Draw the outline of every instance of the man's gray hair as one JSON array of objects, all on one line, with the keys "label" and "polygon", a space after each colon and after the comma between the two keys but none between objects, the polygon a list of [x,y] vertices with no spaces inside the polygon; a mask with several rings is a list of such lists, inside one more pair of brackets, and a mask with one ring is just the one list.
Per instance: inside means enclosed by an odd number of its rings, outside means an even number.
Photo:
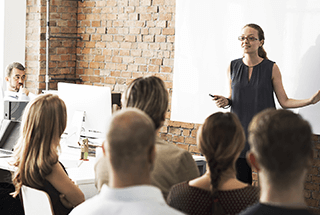
[{"label": "man's gray hair", "polygon": [[13,69],[15,68],[19,70],[25,71],[25,67],[20,63],[18,62],[14,62],[10,64],[6,67],[6,77],[10,77]]}]

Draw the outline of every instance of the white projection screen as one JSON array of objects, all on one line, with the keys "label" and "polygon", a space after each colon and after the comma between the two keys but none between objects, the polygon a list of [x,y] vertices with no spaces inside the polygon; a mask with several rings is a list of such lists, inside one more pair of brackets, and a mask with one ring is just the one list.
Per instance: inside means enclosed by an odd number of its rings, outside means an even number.
[{"label": "white projection screen", "polygon": [[[265,34],[265,43],[264,47],[270,60],[275,61],[279,67],[282,74],[283,83],[288,97],[298,99],[308,98],[320,89],[320,0],[230,0],[226,1],[214,0],[200,0],[196,1],[186,0],[176,0],[175,49],[173,84],[173,91],[171,107],[171,120],[193,123],[203,123],[204,119],[211,114],[218,111],[230,111],[217,108],[208,93],[229,96],[227,69],[230,64],[231,60],[242,57],[242,52],[240,43],[237,39],[244,24],[255,23],[261,26]],[[301,115],[311,123],[315,134],[320,134],[320,102],[319,104],[293,110]]]}]

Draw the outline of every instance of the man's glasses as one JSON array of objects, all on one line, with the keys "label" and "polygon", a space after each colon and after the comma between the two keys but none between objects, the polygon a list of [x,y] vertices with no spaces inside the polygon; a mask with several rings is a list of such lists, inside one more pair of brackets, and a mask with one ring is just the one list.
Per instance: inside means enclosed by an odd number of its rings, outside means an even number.
[{"label": "man's glasses", "polygon": [[25,80],[25,76],[23,75],[24,76],[15,75],[17,76],[13,76],[13,79],[16,81],[20,79],[23,81]]},{"label": "man's glasses", "polygon": [[246,39],[251,42],[253,42],[257,40],[259,40],[259,39],[253,36],[247,36],[249,37],[243,36],[239,36],[238,39],[240,41],[245,41]]}]

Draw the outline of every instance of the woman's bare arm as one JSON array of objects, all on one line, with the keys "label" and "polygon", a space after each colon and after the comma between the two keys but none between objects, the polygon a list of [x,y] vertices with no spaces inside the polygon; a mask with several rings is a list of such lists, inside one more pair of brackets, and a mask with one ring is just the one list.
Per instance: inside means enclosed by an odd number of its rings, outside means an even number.
[{"label": "woman's bare arm", "polygon": [[308,105],[317,103],[320,99],[320,90],[311,97],[307,99],[302,99],[300,100],[288,98],[288,97],[284,89],[282,81],[282,77],[278,66],[274,63],[272,74],[273,87],[280,105],[284,108],[296,108],[303,107]]},{"label": "woman's bare arm", "polygon": [[[62,194],[63,194],[64,198],[74,207],[78,205],[84,201],[85,200],[84,195],[82,192],[67,175],[62,167],[59,163],[57,163],[53,165],[52,171],[46,178],[52,185],[58,191]],[[67,206],[63,200],[62,203],[68,208],[68,204]]]}]

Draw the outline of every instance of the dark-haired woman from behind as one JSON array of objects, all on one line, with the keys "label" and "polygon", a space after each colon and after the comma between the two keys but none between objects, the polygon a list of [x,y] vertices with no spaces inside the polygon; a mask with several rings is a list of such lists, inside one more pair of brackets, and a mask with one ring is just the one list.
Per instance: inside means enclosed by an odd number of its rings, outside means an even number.
[{"label": "dark-haired woman from behind", "polygon": [[198,147],[200,151],[205,157],[207,161],[207,172],[200,177],[190,181],[183,182],[172,187],[169,194],[167,201],[169,205],[181,211],[191,215],[199,214],[200,215],[225,214],[236,214],[259,200],[259,189],[239,181],[236,177],[235,163],[244,147],[245,141],[245,135],[238,117],[232,113],[223,113],[219,112],[211,115],[206,119],[203,125],[199,128],[197,140]]}]

